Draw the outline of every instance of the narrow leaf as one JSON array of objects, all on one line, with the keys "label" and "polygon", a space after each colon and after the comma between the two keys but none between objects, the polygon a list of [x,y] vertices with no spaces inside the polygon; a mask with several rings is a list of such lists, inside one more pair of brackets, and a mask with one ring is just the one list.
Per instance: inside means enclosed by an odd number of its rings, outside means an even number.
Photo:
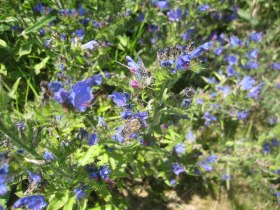
[{"label": "narrow leaf", "polygon": [[16,99],[16,94],[20,80],[22,79],[20,78],[18,78],[14,84],[11,90],[10,90],[8,94],[11,98]]},{"label": "narrow leaf", "polygon": [[34,66],[35,72],[35,74],[39,74],[41,69],[45,68],[46,64],[50,58],[49,56],[45,58],[39,63]]},{"label": "narrow leaf", "polygon": [[53,10],[54,11],[51,11],[48,15],[44,16],[37,22],[31,26],[25,29],[21,34],[22,35],[23,35],[33,32],[37,31],[55,19],[56,19],[57,15],[57,11]]}]

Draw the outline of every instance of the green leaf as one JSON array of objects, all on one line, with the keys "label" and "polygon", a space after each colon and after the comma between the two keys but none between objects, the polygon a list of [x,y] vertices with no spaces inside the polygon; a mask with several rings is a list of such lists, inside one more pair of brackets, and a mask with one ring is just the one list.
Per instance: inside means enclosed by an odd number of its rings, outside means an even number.
[{"label": "green leaf", "polygon": [[56,210],[64,206],[68,200],[69,196],[69,192],[67,191],[63,191],[65,192],[58,192],[52,200],[51,200],[50,204],[49,204],[47,209],[50,210]]},{"label": "green leaf", "polygon": [[37,22],[31,26],[25,29],[21,34],[21,35],[25,35],[29,33],[37,31],[55,19],[56,19],[57,15],[57,11],[53,10],[53,11],[48,14],[49,15],[44,16]]},{"label": "green leaf", "polygon": [[70,197],[64,206],[63,210],[66,210],[73,209],[73,205],[75,204],[76,200],[74,196],[72,197]]},{"label": "green leaf", "polygon": [[258,20],[257,19],[252,17],[247,11],[240,9],[238,9],[237,13],[239,16],[241,18],[248,21],[249,22],[253,25],[257,25],[258,24]]},{"label": "green leaf", "polygon": [[7,43],[5,43],[7,42],[1,39],[0,40],[0,48],[9,49],[9,47]]},{"label": "green leaf", "polygon": [[50,58],[48,55],[46,58],[45,58],[39,63],[34,66],[35,72],[35,74],[39,74],[41,69],[45,68],[46,64]]},{"label": "green leaf", "polygon": [[22,79],[20,78],[18,78],[14,84],[11,90],[10,90],[8,94],[11,98],[16,99],[16,94],[20,80]]},{"label": "green leaf", "polygon": [[19,52],[19,58],[24,55],[30,54],[31,50],[32,52],[32,47],[33,43],[31,42],[25,42],[27,43],[23,43],[20,47]]},{"label": "green leaf", "polygon": [[118,209],[113,206],[114,205],[109,204],[107,204],[105,205],[92,208],[88,209],[91,210],[107,210]]},{"label": "green leaf", "polygon": [[6,31],[10,29],[10,27],[8,25],[2,24],[0,26],[0,32]]},{"label": "green leaf", "polygon": [[84,166],[85,165],[92,162],[95,157],[98,157],[102,150],[102,147],[98,145],[93,145],[95,146],[91,146],[86,152],[81,152],[77,154],[77,159],[78,165]]},{"label": "green leaf", "polygon": [[5,77],[7,75],[7,71],[5,65],[4,64],[0,64],[0,74],[3,74]]}]

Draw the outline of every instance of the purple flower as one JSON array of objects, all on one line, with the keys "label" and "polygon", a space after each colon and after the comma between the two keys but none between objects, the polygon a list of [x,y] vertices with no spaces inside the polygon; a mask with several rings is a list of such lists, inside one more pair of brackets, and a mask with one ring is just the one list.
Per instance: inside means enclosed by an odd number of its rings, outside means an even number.
[{"label": "purple flower", "polygon": [[206,4],[204,5],[200,5],[198,8],[198,9],[200,12],[204,12],[210,9],[210,6]]},{"label": "purple flower", "polygon": [[258,52],[259,50],[258,49],[254,49],[254,50],[249,51],[246,55],[247,58],[254,59],[258,57]]},{"label": "purple flower", "polygon": [[238,119],[242,120],[246,120],[249,116],[249,111],[238,111],[237,116]]},{"label": "purple flower", "polygon": [[270,144],[268,143],[264,143],[263,146],[262,150],[265,155],[266,155],[271,151]]},{"label": "purple flower", "polygon": [[125,140],[123,136],[122,137],[122,132],[125,126],[126,125],[121,125],[123,126],[120,126],[115,135],[112,136],[112,139],[113,141],[116,140],[120,143],[122,143],[120,144],[124,143]]},{"label": "purple flower", "polygon": [[271,66],[272,69],[275,70],[280,70],[280,62],[275,62],[277,63],[272,63]]},{"label": "purple flower", "polygon": [[230,180],[231,180],[231,176],[227,174],[223,174],[221,178],[223,180],[227,180],[225,181]]},{"label": "purple flower", "polygon": [[230,86],[219,86],[216,88],[222,92],[224,97],[226,97],[230,94],[231,88]]},{"label": "purple flower", "polygon": [[171,10],[167,12],[167,14],[169,18],[170,21],[179,21],[181,17],[181,9],[177,8],[176,10],[174,9]]},{"label": "purple flower", "polygon": [[171,166],[172,172],[173,170],[174,174],[178,176],[179,174],[184,172],[185,170],[183,166],[177,163],[172,163]]},{"label": "purple flower", "polygon": [[89,146],[96,145],[98,140],[97,135],[95,134],[91,134],[88,138],[88,144]]},{"label": "purple flower", "polygon": [[208,126],[209,126],[211,122],[217,121],[217,117],[212,115],[210,112],[205,112],[203,117],[205,120],[205,125]]},{"label": "purple flower", "polygon": [[78,10],[79,15],[81,16],[85,16],[86,14],[86,9],[82,7],[81,3],[79,6],[80,6]]},{"label": "purple flower", "polygon": [[19,131],[21,131],[25,130],[26,126],[24,122],[25,121],[20,121],[16,123],[15,126]]},{"label": "purple flower", "polygon": [[198,98],[196,101],[196,103],[202,105],[204,101],[203,100],[202,98]]},{"label": "purple flower", "polygon": [[36,6],[33,7],[33,11],[38,13],[42,14],[44,10],[44,7],[41,1],[39,1]]},{"label": "purple flower", "polygon": [[170,181],[170,185],[175,186],[176,185],[176,181],[177,180],[173,179],[171,180]]},{"label": "purple flower", "polygon": [[194,135],[192,131],[190,131],[186,134],[185,138],[191,143],[195,142],[196,138],[195,133]]},{"label": "purple flower", "polygon": [[191,35],[191,34],[195,32],[195,29],[188,29],[187,32],[182,35],[182,37],[184,41],[188,41],[190,39]]},{"label": "purple flower", "polygon": [[215,48],[214,53],[217,55],[221,55],[223,51],[223,47],[220,47],[216,49]]},{"label": "purple flower", "polygon": [[84,80],[86,81],[78,82],[74,85],[72,87],[68,97],[69,99],[69,101],[72,105],[74,107],[78,110],[84,112],[88,106],[89,106],[91,101],[94,97],[92,93],[91,88],[92,85],[88,84],[88,80]]},{"label": "purple flower", "polygon": [[29,176],[28,179],[30,183],[32,183],[36,185],[38,185],[41,181],[42,180],[40,176],[40,175],[33,173],[29,171],[26,172],[30,175]]},{"label": "purple flower", "polygon": [[255,80],[250,76],[245,76],[240,83],[241,89],[246,90],[248,90],[252,88],[255,83]]},{"label": "purple flower", "polygon": [[249,39],[254,42],[258,42],[261,41],[263,34],[262,32],[253,32],[255,33],[252,33],[249,35]]},{"label": "purple flower", "polygon": [[255,69],[258,68],[259,65],[257,61],[249,61],[245,64],[245,68],[251,70],[251,69]]},{"label": "purple flower", "polygon": [[76,196],[76,200],[78,201],[80,199],[84,199],[86,195],[86,193],[84,191],[85,187],[78,187],[80,188],[76,188],[75,187],[74,192]]},{"label": "purple flower", "polygon": [[219,157],[215,155],[211,155],[202,162],[207,163],[211,163],[215,162],[218,158]]},{"label": "purple flower", "polygon": [[27,208],[36,210],[40,210],[47,206],[47,204],[44,196],[38,194],[38,195],[27,196],[19,199],[20,200],[17,200],[13,206],[15,208]]},{"label": "purple flower", "polygon": [[84,37],[84,30],[82,29],[78,29],[72,34],[80,38],[81,39],[85,38]]},{"label": "purple flower", "polygon": [[81,46],[82,48],[87,49],[94,50],[94,47],[98,44],[97,41],[93,40],[90,41],[86,43]]},{"label": "purple flower", "polygon": [[213,170],[213,167],[210,165],[206,163],[202,163],[201,166],[206,172],[209,172]]},{"label": "purple flower", "polygon": [[148,119],[148,112],[136,112],[138,113],[134,114],[133,118],[140,118],[142,122],[143,127],[147,127],[147,124],[146,119]]},{"label": "purple flower", "polygon": [[174,147],[174,151],[177,153],[175,154],[183,154],[185,151],[185,146],[182,144],[178,144]]},{"label": "purple flower", "polygon": [[126,110],[122,112],[121,111],[120,116],[124,119],[128,119],[132,117],[133,116],[133,112],[130,110]]},{"label": "purple flower", "polygon": [[124,107],[128,105],[128,100],[130,99],[130,95],[129,94],[125,92],[123,93],[117,92],[113,92],[112,94],[108,96],[108,98],[112,98],[114,103],[119,107]]},{"label": "purple flower", "polygon": [[155,2],[155,0],[153,4],[162,9],[167,9],[169,5],[169,1],[159,1]]},{"label": "purple flower", "polygon": [[234,36],[230,36],[230,41],[231,47],[240,46],[242,45],[242,40],[237,37],[233,35]]},{"label": "purple flower", "polygon": [[229,65],[233,65],[237,63],[238,61],[238,56],[233,54],[232,55],[228,55],[225,59],[228,63]]},{"label": "purple flower", "polygon": [[236,72],[234,68],[230,65],[229,65],[227,69],[227,76],[230,77],[236,75]]},{"label": "purple flower", "polygon": [[43,156],[44,159],[48,161],[50,161],[55,160],[55,156],[50,152],[47,150],[46,150]]},{"label": "purple flower", "polygon": [[178,70],[186,70],[190,63],[191,59],[189,54],[185,54],[183,55],[178,57],[178,58],[175,64],[175,69]]},{"label": "purple flower", "polygon": [[140,67],[130,56],[126,56],[126,59],[128,63],[129,68],[130,66],[130,71],[135,75],[137,76],[140,81],[142,80],[142,76],[140,72]]},{"label": "purple flower", "polygon": [[261,90],[265,83],[260,83],[260,84],[256,86],[251,89],[250,90],[248,94],[247,93],[247,97],[251,98],[258,99],[258,98],[260,94]]},{"label": "purple flower", "polygon": [[44,47],[48,48],[52,46],[51,45],[52,40],[51,39],[47,39],[46,41],[45,39],[43,43]]},{"label": "purple flower", "polygon": [[208,50],[209,50],[212,45],[212,44],[211,40],[210,42],[207,42],[203,44],[191,52],[190,55],[191,59],[196,58],[200,56],[206,52]]},{"label": "purple flower", "polygon": [[103,179],[107,179],[109,175],[111,172],[107,165],[104,165],[100,167],[98,172],[101,178]]}]

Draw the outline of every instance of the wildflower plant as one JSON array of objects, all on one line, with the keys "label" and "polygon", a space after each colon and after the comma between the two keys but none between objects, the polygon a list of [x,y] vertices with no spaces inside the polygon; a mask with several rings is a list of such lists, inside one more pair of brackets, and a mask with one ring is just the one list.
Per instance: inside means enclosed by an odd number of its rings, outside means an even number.
[{"label": "wildflower plant", "polygon": [[[279,176],[279,57],[277,49],[280,40],[270,34],[277,33],[277,25],[269,24],[273,19],[267,17],[268,10],[276,16],[280,11],[276,4],[259,2],[263,9],[251,11],[245,5],[235,1],[224,2],[152,1],[100,1],[91,0],[81,3],[57,1],[32,1],[17,4],[12,1],[4,1],[0,30],[0,137],[0,207],[38,209],[123,209],[132,208],[131,195],[135,195],[135,186],[140,185],[151,197],[151,203],[166,199],[163,191],[181,189],[185,192],[189,189],[194,189],[195,183],[202,183],[206,195],[213,188],[216,195],[222,190],[228,193],[236,208],[242,206],[242,199],[236,197],[241,183],[245,183],[256,198],[256,204],[252,204],[246,190],[242,192],[248,201],[247,208],[274,206],[279,203],[279,187],[277,183]],[[188,179],[196,180],[189,184]]]}]

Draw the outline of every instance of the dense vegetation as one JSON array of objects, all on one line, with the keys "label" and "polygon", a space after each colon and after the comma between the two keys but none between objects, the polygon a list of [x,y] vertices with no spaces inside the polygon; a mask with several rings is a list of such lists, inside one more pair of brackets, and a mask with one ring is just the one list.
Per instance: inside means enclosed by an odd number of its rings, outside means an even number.
[{"label": "dense vegetation", "polygon": [[203,206],[194,206],[199,209],[274,209],[280,206],[280,187],[279,183],[280,167],[279,143],[280,133],[280,76],[280,0],[222,0],[218,1],[202,0],[126,0],[100,1],[96,0],[74,1],[52,0],[33,0],[11,1],[5,0],[1,2],[0,23],[0,205],[2,209],[26,208],[33,209],[192,209],[188,204],[198,196],[201,202],[208,200],[217,202],[212,206],[208,202]]}]

